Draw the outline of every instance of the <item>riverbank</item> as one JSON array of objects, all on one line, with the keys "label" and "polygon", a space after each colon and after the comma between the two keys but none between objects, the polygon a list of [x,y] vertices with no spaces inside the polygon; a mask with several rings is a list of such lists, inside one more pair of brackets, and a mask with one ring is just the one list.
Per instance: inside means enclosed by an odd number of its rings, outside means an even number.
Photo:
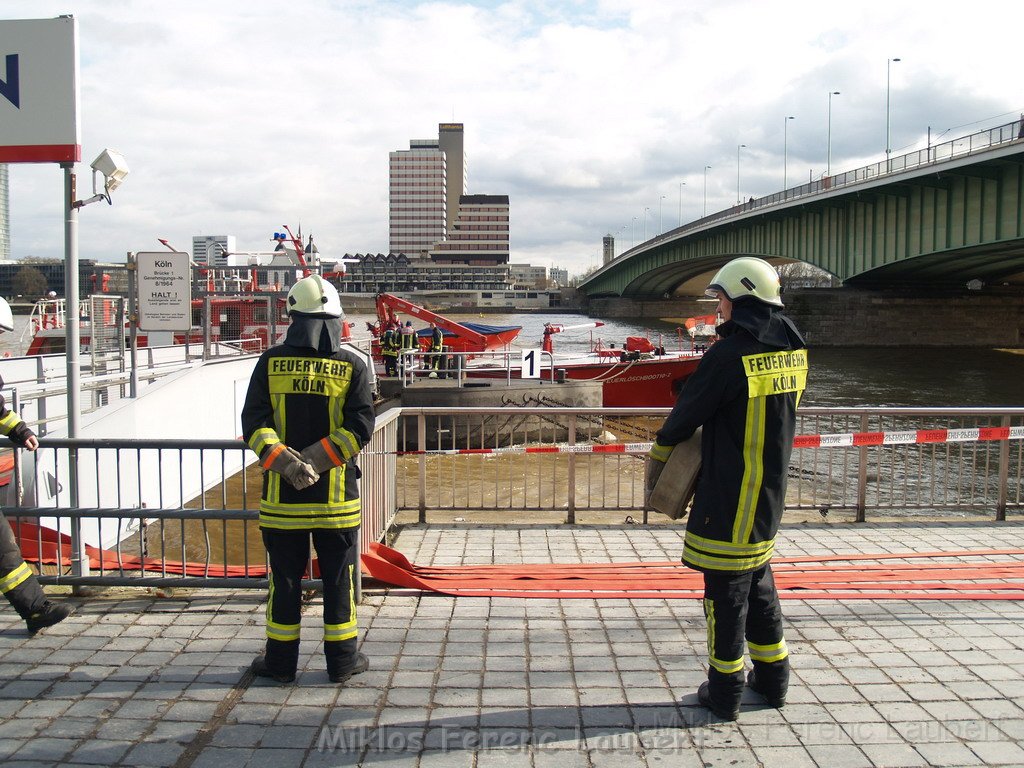
[{"label": "riverbank", "polygon": [[[747,690],[738,722],[721,722],[695,703],[694,690],[707,673],[704,622],[699,600],[455,598],[396,591],[367,595],[359,608],[362,645],[372,668],[342,688],[327,681],[320,644],[321,600],[314,597],[304,610],[300,673],[295,685],[280,686],[253,677],[246,666],[263,645],[265,597],[261,591],[200,590],[167,598],[119,594],[74,600],[78,613],[31,638],[11,610],[0,611],[0,759],[8,766],[293,766],[305,768],[386,763],[405,766],[660,766],[671,765],[854,766],[1024,764],[1023,606],[1020,602],[787,600],[784,605],[793,676],[785,709],[773,710]],[[395,546],[419,565],[679,559],[682,532],[640,528],[558,527],[519,530],[414,526],[402,529]],[[777,556],[1019,548],[1024,523],[786,527],[780,533]]]}]

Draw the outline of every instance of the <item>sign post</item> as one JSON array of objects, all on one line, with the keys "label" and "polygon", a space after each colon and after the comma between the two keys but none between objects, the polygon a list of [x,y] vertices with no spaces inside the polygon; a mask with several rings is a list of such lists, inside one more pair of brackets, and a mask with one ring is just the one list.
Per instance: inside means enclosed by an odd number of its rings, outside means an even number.
[{"label": "sign post", "polygon": [[191,327],[191,274],[189,253],[165,252],[141,252],[136,255],[139,292],[138,297],[139,328],[146,331],[189,331]]}]

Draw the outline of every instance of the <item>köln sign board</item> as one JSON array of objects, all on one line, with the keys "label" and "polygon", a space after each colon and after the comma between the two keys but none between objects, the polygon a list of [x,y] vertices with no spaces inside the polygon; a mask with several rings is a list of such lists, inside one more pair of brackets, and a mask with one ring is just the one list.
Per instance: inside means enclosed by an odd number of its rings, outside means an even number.
[{"label": "k\u00f6ln sign board", "polygon": [[144,252],[136,254],[139,294],[139,328],[148,331],[188,331],[191,326],[191,275],[189,254],[176,252]]},{"label": "k\u00f6ln sign board", "polygon": [[77,50],[77,22],[72,16],[49,19],[0,21],[0,163],[78,162],[82,157],[79,122],[79,70]]}]

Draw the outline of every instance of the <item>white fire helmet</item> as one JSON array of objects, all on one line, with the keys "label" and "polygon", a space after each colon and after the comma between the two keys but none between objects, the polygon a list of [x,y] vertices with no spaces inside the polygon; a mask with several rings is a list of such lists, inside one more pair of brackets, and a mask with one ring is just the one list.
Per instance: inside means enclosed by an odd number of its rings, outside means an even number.
[{"label": "white fire helmet", "polygon": [[724,293],[729,300],[734,302],[739,299],[748,296],[770,305],[782,307],[780,278],[774,267],[766,261],[755,257],[740,257],[729,262],[719,270],[709,284],[705,294],[716,299],[719,292]]},{"label": "white fire helmet", "polygon": [[0,331],[13,331],[14,327],[13,314],[10,306],[6,300],[0,297]]},{"label": "white fire helmet", "polygon": [[329,282],[325,280],[319,275],[313,274],[298,280],[289,291],[287,299],[287,313],[301,313],[306,315],[337,318],[344,317],[344,314],[337,289]]}]

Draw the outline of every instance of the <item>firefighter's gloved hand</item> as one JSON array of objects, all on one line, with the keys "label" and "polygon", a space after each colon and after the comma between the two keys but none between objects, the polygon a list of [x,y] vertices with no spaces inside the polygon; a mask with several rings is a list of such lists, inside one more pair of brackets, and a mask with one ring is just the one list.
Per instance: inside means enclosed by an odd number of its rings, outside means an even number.
[{"label": "firefighter's gloved hand", "polygon": [[344,462],[336,447],[327,437],[320,441],[310,445],[303,449],[300,454],[302,459],[310,465],[318,472],[324,472],[337,466],[341,466]]},{"label": "firefighter's gloved hand", "polygon": [[666,463],[652,458],[648,456],[645,463],[645,499],[649,498],[655,487],[661,474],[665,467]]},{"label": "firefighter's gloved hand", "polygon": [[319,480],[319,475],[314,468],[304,459],[300,453],[289,447],[285,446],[283,450],[276,451],[269,464],[264,464],[265,468],[280,475],[297,490],[302,490],[311,486]]}]

